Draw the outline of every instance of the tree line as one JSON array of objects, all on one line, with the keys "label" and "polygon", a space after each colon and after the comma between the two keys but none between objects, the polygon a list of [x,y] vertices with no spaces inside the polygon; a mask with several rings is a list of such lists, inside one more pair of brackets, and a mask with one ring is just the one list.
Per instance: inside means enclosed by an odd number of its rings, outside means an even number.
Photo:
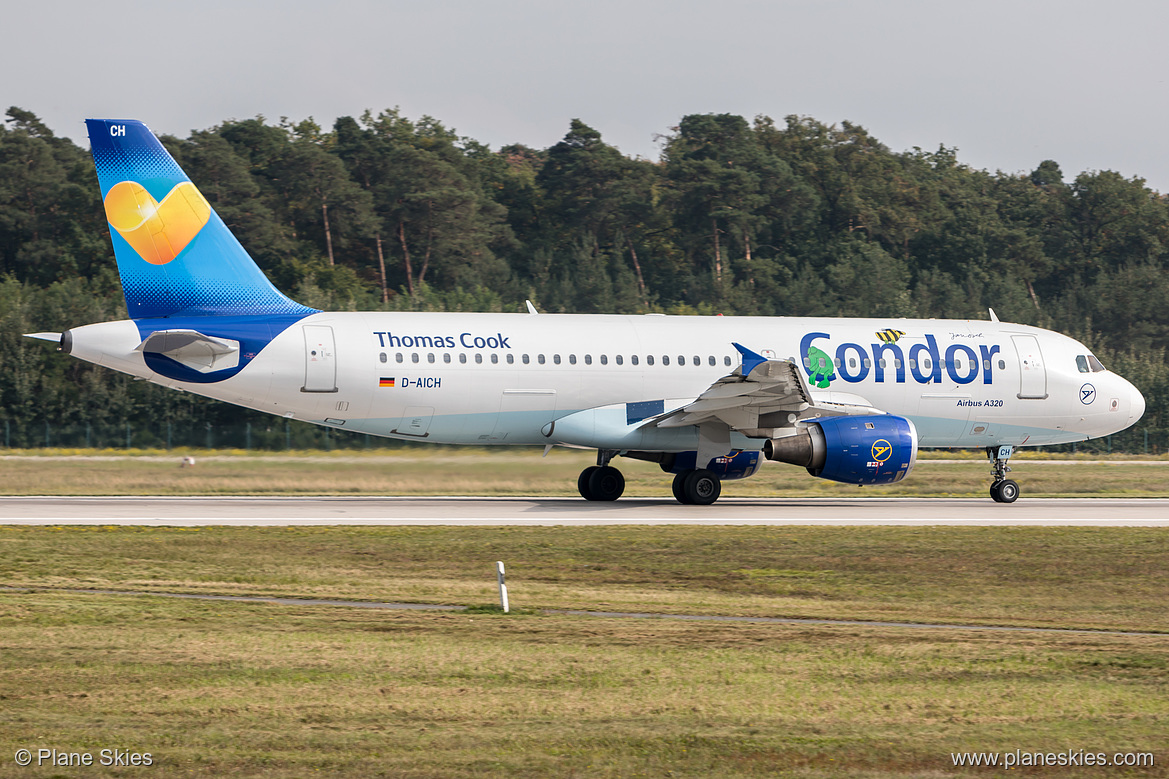
[{"label": "tree line", "polygon": [[[325,309],[519,311],[526,297],[547,312],[985,318],[991,306],[1005,320],[1060,330],[1089,344],[1107,365],[1134,381],[1149,401],[1140,426],[1162,451],[1169,442],[1169,274],[1169,200],[1141,180],[1110,171],[1086,171],[1069,180],[1055,161],[1043,160],[1029,173],[988,172],[964,165],[955,149],[893,151],[853,122],[826,124],[811,118],[689,114],[663,137],[660,160],[627,157],[584,122],[573,119],[563,140],[544,150],[517,144],[493,150],[429,117],[412,120],[395,109],[338,119],[330,130],[306,121],[230,120],[212,128],[161,140],[276,285],[301,303]],[[55,134],[33,113],[13,106],[0,130],[0,362],[0,419],[22,431],[14,445],[36,445],[45,425],[113,425],[146,419],[193,427],[275,424],[249,412],[171,392],[66,359],[18,334],[126,316],[92,161],[87,150]],[[1129,435],[1123,446],[1139,449],[1142,439]]]}]

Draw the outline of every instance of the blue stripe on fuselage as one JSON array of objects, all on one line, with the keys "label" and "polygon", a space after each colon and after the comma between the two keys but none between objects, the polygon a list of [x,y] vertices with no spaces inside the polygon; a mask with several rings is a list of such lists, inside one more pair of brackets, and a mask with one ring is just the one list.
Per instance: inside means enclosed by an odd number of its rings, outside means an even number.
[{"label": "blue stripe on fuselage", "polygon": [[134,320],[143,341],[154,332],[170,330],[193,330],[207,336],[232,340],[240,342],[240,363],[233,368],[207,373],[201,373],[161,354],[143,353],[146,364],[153,372],[178,381],[205,384],[222,381],[238,374],[277,336],[291,326],[315,312],[310,310],[305,313],[280,315],[175,317],[140,319]]}]

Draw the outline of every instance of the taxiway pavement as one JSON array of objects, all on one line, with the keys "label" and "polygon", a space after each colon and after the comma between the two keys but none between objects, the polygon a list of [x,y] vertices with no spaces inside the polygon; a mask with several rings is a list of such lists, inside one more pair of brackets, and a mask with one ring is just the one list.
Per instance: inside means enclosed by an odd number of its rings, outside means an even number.
[{"label": "taxiway pavement", "polygon": [[265,526],[310,525],[606,525],[655,524],[730,525],[932,525],[1169,526],[1169,499],[1023,498],[1013,504],[997,504],[986,498],[725,498],[711,506],[684,506],[669,498],[627,498],[611,503],[592,503],[576,498],[346,497],[0,497],[0,525],[130,525],[159,526],[242,525]]}]

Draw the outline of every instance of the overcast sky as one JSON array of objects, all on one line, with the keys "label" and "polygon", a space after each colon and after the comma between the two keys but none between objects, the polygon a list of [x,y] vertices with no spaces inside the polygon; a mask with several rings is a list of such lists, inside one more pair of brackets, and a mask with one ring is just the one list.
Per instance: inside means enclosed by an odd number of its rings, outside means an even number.
[{"label": "overcast sky", "polygon": [[947,2],[943,0],[796,0],[695,2],[688,0],[595,0],[574,3],[530,0],[283,0],[204,0],[200,2],[42,1],[5,4],[0,102],[36,112],[55,132],[85,145],[84,118],[140,118],[157,132],[182,136],[235,117],[313,118],[328,128],[336,117],[397,106],[411,119],[426,114],[492,147],[517,142],[544,149],[564,136],[571,118],[579,117],[627,154],[658,159],[659,141],[684,114],[731,112],[747,117],[805,115],[827,123],[855,121],[893,149],[957,147],[960,161],[974,167],[1010,172],[1031,171],[1044,159],[1056,159],[1068,180],[1083,170],[1115,170],[1169,193],[1167,57],[1169,6],[1164,0]]}]

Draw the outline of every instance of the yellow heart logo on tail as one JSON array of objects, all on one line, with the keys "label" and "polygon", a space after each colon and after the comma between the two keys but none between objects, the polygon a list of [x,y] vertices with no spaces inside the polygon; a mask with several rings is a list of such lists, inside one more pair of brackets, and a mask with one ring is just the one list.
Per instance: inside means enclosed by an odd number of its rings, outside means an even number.
[{"label": "yellow heart logo on tail", "polygon": [[163,265],[174,260],[207,223],[211,212],[211,206],[191,182],[183,182],[177,185],[159,202],[139,183],[124,180],[110,188],[104,201],[108,221],[147,263]]}]

